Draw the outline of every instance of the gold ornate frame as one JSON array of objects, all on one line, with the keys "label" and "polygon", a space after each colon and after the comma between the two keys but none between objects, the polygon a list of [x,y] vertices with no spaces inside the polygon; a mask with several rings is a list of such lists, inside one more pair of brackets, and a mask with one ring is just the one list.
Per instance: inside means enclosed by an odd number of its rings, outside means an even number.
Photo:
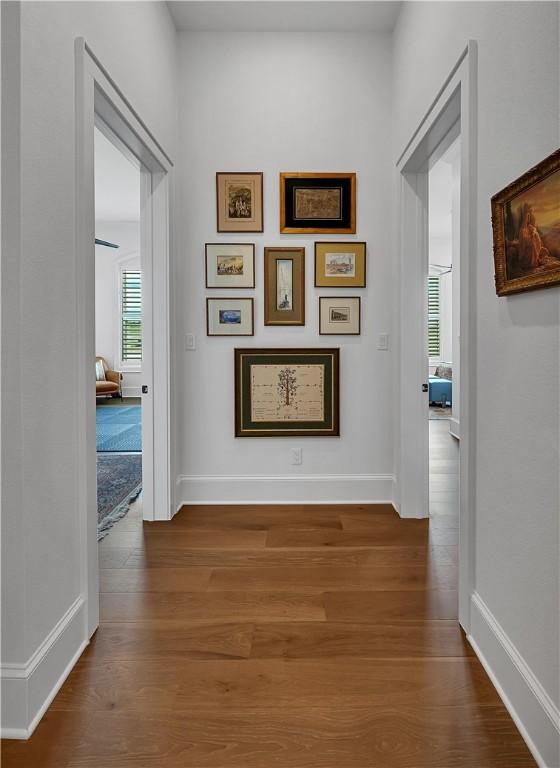
[{"label": "gold ornate frame", "polygon": [[[506,252],[505,219],[504,209],[507,203],[532,186],[542,181],[550,175],[560,171],[560,148],[525,173],[491,198],[492,221],[494,252],[496,292],[498,296],[505,296],[520,292],[542,288],[549,287],[560,283],[560,261],[558,269],[531,275],[515,278],[508,278],[507,273]],[[560,200],[559,202],[559,219],[560,217]]]}]

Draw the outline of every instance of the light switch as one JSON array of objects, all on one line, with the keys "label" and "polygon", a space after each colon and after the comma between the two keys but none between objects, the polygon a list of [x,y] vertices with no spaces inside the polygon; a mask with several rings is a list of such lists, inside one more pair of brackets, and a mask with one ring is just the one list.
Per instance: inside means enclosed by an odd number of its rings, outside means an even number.
[{"label": "light switch", "polygon": [[185,350],[187,351],[191,351],[195,350],[196,346],[195,343],[195,335],[192,333],[187,333],[185,337]]},{"label": "light switch", "polygon": [[378,341],[377,346],[378,350],[382,350],[384,351],[388,350],[389,339],[389,335],[386,333],[379,333],[378,336]]}]

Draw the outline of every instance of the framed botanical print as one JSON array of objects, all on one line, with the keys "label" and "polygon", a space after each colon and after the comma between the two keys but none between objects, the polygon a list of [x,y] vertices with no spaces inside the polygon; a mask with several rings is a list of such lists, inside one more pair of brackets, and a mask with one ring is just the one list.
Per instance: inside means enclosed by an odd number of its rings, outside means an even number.
[{"label": "framed botanical print", "polygon": [[498,297],[520,292],[560,284],[560,148],[491,198],[496,290]]},{"label": "framed botanical print", "polygon": [[241,288],[255,288],[255,246],[251,243],[207,243],[205,247],[206,265],[206,288],[234,289]]},{"label": "framed botanical print", "polygon": [[254,303],[253,298],[242,298],[206,297],[207,331],[207,336],[252,336],[254,332]]},{"label": "framed botanical print", "polygon": [[264,325],[305,325],[305,248],[275,247],[265,247],[264,252]]},{"label": "framed botanical print", "polygon": [[263,232],[263,175],[260,171],[252,173],[248,172],[233,173],[217,172],[216,177],[217,211],[217,232]]},{"label": "framed botanical print", "polygon": [[351,234],[356,233],[356,173],[280,173],[280,232],[285,233],[316,233]]},{"label": "framed botanical print", "polygon": [[360,318],[361,308],[361,301],[360,297],[319,297],[319,331],[320,335],[359,335],[361,331],[361,322]]},{"label": "framed botanical print", "polygon": [[235,353],[235,437],[340,436],[339,412],[339,348],[291,349],[272,348],[268,349],[238,348]]},{"label": "framed botanical print", "polygon": [[323,241],[315,243],[315,287],[366,287],[366,242],[330,242]]}]

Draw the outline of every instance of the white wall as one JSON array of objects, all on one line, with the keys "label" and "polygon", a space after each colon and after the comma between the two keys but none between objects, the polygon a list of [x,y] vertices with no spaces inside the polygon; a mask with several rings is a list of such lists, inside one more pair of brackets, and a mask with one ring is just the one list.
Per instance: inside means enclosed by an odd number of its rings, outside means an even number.
[{"label": "white wall", "polygon": [[[185,33],[181,39],[180,133],[182,141],[181,251],[176,278],[179,421],[180,441],[178,502],[195,499],[268,500],[355,498],[389,498],[391,490],[392,449],[390,352],[376,351],[376,333],[391,331],[391,309],[387,286],[390,279],[391,252],[389,238],[390,200],[387,193],[390,177],[390,36],[363,34],[234,33]],[[341,348],[341,438],[327,439],[234,439],[233,354],[234,346],[337,346]],[[313,288],[314,239],[338,239],[334,236],[279,235],[279,171],[357,171],[357,234],[349,238],[368,241],[367,288],[348,292],[362,297],[362,335],[358,337],[318,337],[318,296],[341,291]],[[254,295],[256,304],[256,334],[253,339],[207,338],[205,330],[205,297],[204,242],[255,241],[256,245],[256,289],[231,295]],[[263,327],[263,246],[283,245],[306,247],[306,326],[297,328]],[[264,171],[264,235],[216,235],[215,172],[227,170]],[[297,468],[290,465],[290,446],[303,447],[303,464]],[[184,353],[183,333],[196,333],[197,351]],[[326,483],[334,475],[352,475],[348,482]],[[309,475],[322,478],[318,481],[296,481]],[[260,483],[249,479],[256,476],[270,479]]]},{"label": "white wall", "polygon": [[95,310],[96,354],[104,357],[112,369],[121,371],[123,375],[122,388],[124,397],[130,396],[137,397],[141,394],[141,367],[134,366],[134,371],[120,360],[120,338],[119,293],[120,287],[119,270],[125,267],[129,269],[141,269],[139,222],[108,222],[96,221],[96,237],[120,245],[119,250],[101,246],[95,246]]},{"label": "white wall", "polygon": [[[555,713],[559,700],[558,590],[559,452],[560,435],[559,414],[559,318],[560,292],[557,288],[505,298],[495,297],[489,197],[559,147],[558,5],[554,3],[417,3],[405,4],[397,26],[394,51],[394,158],[399,156],[471,37],[478,42],[478,148],[476,206],[476,247],[469,256],[476,261],[476,296],[470,309],[477,321],[476,350],[476,592],[473,604],[473,635],[548,766],[558,766],[558,734],[545,712]],[[511,655],[519,664],[520,671],[510,662]]]},{"label": "white wall", "polygon": [[[79,527],[76,478],[78,474],[76,390],[77,374],[76,287],[74,225],[75,177],[74,131],[75,121],[75,38],[82,35],[163,147],[173,156],[176,134],[176,34],[164,2],[66,3],[2,3],[2,52],[11,46],[10,71],[2,73],[9,100],[5,105],[11,121],[10,165],[3,164],[3,213],[8,212],[3,229],[2,296],[3,323],[2,370],[11,372],[3,403],[3,440],[8,438],[13,449],[3,461],[3,476],[11,479],[2,486],[3,561],[2,600],[3,615],[2,659],[3,675],[3,729],[13,735],[24,735],[86,637],[80,593]],[[53,646],[48,653],[46,640],[54,629]]]}]

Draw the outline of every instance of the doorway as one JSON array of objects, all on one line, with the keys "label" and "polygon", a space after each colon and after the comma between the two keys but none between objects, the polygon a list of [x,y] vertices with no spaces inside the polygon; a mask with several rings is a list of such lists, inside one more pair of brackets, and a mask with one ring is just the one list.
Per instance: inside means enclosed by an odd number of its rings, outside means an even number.
[{"label": "doorway", "polygon": [[[104,542],[103,547],[115,546],[118,542],[117,532],[130,529],[130,520],[124,520],[133,504],[135,528],[139,528],[138,512],[142,505],[132,503],[140,497],[142,488],[142,460],[141,399],[143,348],[142,288],[144,283],[140,245],[140,170],[96,127],[94,140],[95,184],[95,345],[97,490],[98,540]],[[148,445],[147,459],[152,447]]]},{"label": "doorway", "polygon": [[82,596],[87,608],[87,634],[90,638],[99,624],[99,571],[97,537],[97,487],[95,382],[92,371],[95,354],[95,180],[94,149],[96,128],[138,168],[140,176],[140,251],[142,259],[142,496],[143,520],[169,520],[172,515],[169,402],[170,392],[169,316],[170,311],[169,262],[170,227],[169,210],[169,179],[173,165],[169,157],[81,37],[75,43],[76,65],[76,194],[77,324],[80,340],[77,377],[79,470],[77,480],[80,503],[79,516],[81,536]]}]

